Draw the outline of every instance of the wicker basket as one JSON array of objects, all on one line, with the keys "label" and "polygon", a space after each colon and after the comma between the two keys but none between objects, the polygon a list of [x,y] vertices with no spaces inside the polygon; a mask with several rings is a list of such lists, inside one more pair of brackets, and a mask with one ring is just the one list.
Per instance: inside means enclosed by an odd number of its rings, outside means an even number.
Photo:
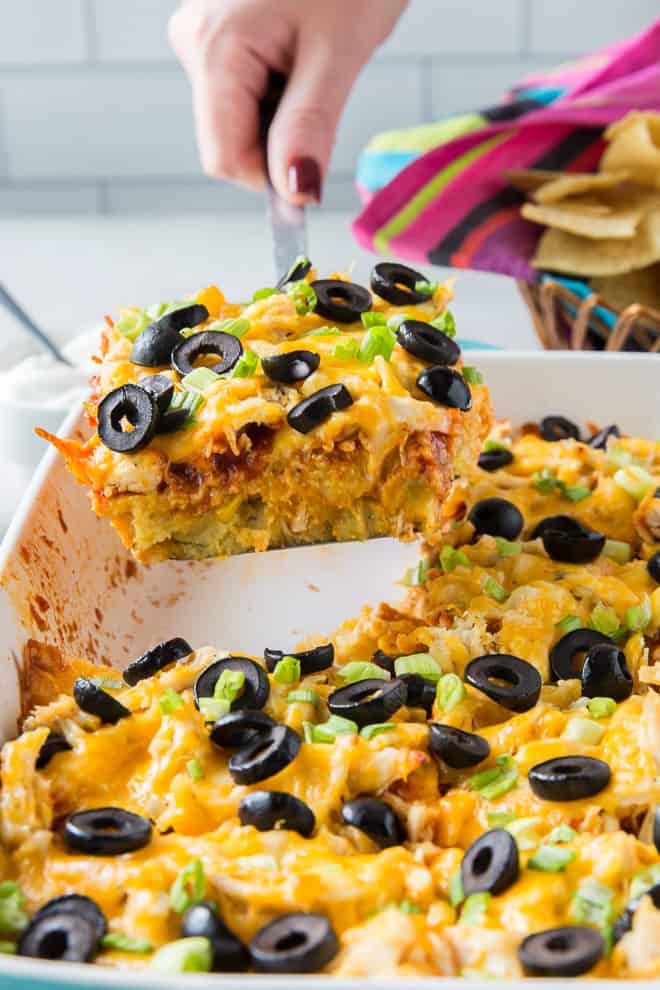
[{"label": "wicker basket", "polygon": [[[548,279],[538,286],[518,280],[518,288],[529,310],[538,336],[544,348],[551,350],[571,349],[575,350],[640,351],[660,353],[660,312],[636,303],[620,310],[595,292],[583,299],[559,283]],[[616,318],[612,326],[608,324],[597,311],[597,306],[606,310]]]}]

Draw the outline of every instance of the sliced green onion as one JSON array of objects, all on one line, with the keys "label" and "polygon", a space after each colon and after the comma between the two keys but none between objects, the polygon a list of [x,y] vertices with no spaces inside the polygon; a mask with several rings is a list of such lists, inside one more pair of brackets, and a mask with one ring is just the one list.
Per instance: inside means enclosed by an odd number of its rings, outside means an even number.
[{"label": "sliced green onion", "polygon": [[217,381],[221,380],[221,376],[208,367],[199,367],[195,368],[181,379],[181,386],[185,389],[191,388],[203,392],[212,384]]},{"label": "sliced green onion", "polygon": [[101,938],[101,945],[104,949],[121,951],[129,953],[144,954],[149,953],[153,951],[153,945],[147,940],[136,938],[132,938],[124,933],[120,932],[109,932]]},{"label": "sliced green onion", "polygon": [[544,494],[549,494],[553,492],[557,486],[557,480],[556,476],[552,470],[548,468],[544,468],[539,471],[532,473],[531,480],[536,490]]},{"label": "sliced green onion", "polygon": [[478,792],[480,796],[488,800],[493,800],[505,794],[516,786],[519,775],[518,766],[508,757],[507,762],[480,772],[468,778],[467,783],[470,788]]},{"label": "sliced green onion", "polygon": [[360,344],[358,340],[354,338],[347,338],[336,345],[333,354],[334,357],[341,360],[353,360],[357,359]]},{"label": "sliced green onion", "polygon": [[387,326],[388,322],[386,316],[382,313],[374,311],[370,311],[361,314],[361,320],[364,326],[368,329],[375,326],[382,325]]},{"label": "sliced green onion", "polygon": [[116,330],[123,336],[130,340],[134,341],[137,337],[146,327],[150,323],[147,314],[143,311],[127,313],[118,320],[115,325]]},{"label": "sliced green onion", "polygon": [[423,913],[422,908],[408,900],[403,900],[396,905],[398,910],[405,914],[412,915],[418,915]]},{"label": "sliced green onion", "polygon": [[429,654],[418,653],[401,657],[395,660],[395,672],[397,676],[410,673],[414,674],[418,674],[427,679],[436,682],[442,677],[442,669],[436,660]]},{"label": "sliced green onion", "polygon": [[198,781],[204,778],[204,774],[199,759],[193,758],[186,762],[186,769],[190,777],[194,781]]},{"label": "sliced green onion", "polygon": [[543,820],[538,817],[523,817],[512,821],[504,826],[509,833],[513,836],[520,850],[527,850],[534,849],[539,845],[540,839],[537,830],[539,826],[543,824]]},{"label": "sliced green onion", "polygon": [[625,614],[625,627],[632,632],[640,632],[646,629],[651,622],[652,618],[652,612],[650,598],[646,594],[641,604],[627,608]]},{"label": "sliced green onion", "polygon": [[619,487],[625,491],[638,502],[642,500],[647,493],[655,487],[655,482],[653,477],[645,468],[635,465],[630,465],[615,472],[613,479],[614,483]]},{"label": "sliced green onion", "polygon": [[357,735],[358,731],[358,727],[356,723],[351,720],[335,715],[331,715],[325,723],[315,724],[304,722],[303,725],[306,742],[321,743],[333,743],[339,735]]},{"label": "sliced green onion", "polygon": [[499,603],[506,601],[508,594],[506,590],[496,579],[489,575],[485,579],[483,583],[483,590],[486,595]]},{"label": "sliced green onion", "polygon": [[415,319],[416,317],[408,313],[399,313],[389,317],[386,322],[388,327],[393,330],[396,331],[402,323],[406,321],[406,320]]},{"label": "sliced green onion", "polygon": [[439,283],[437,281],[419,280],[415,282],[415,291],[421,294],[430,296],[434,294],[438,287]]},{"label": "sliced green onion", "polygon": [[17,948],[17,943],[12,941],[4,940],[0,940],[0,954],[4,954],[11,955],[16,954]]},{"label": "sliced green onion", "polygon": [[621,469],[630,465],[634,460],[631,454],[624,450],[620,445],[610,444],[607,449],[606,456],[606,463],[609,468],[614,468]]},{"label": "sliced green onion", "polygon": [[168,715],[183,707],[184,701],[180,694],[171,688],[166,688],[160,698],[159,703],[162,714]]},{"label": "sliced green onion", "polygon": [[231,703],[237,699],[243,692],[245,684],[245,674],[241,671],[224,669],[215,684],[213,697],[217,700],[220,699],[229,701]]},{"label": "sliced green onion", "polygon": [[337,675],[344,683],[348,684],[372,678],[386,680],[390,680],[390,674],[385,669],[374,663],[366,661],[352,661],[337,669]]},{"label": "sliced green onion", "polygon": [[231,373],[231,378],[246,378],[251,377],[255,374],[259,361],[259,356],[253,351],[249,349],[245,349],[242,355],[237,362]]},{"label": "sliced green onion", "polygon": [[290,656],[286,656],[276,663],[273,673],[273,679],[277,682],[283,684],[292,684],[300,680],[301,676],[301,664],[299,658]]},{"label": "sliced green onion", "polygon": [[487,812],[487,822],[491,828],[500,827],[504,827],[516,821],[516,815],[512,812],[508,812]]},{"label": "sliced green onion", "polygon": [[311,261],[306,255],[300,254],[295,259],[284,277],[282,278],[281,283],[285,285],[289,283],[299,267],[304,267],[308,269],[311,267]]},{"label": "sliced green onion", "polygon": [[426,582],[430,570],[432,565],[428,560],[421,559],[416,566],[407,570],[403,580],[403,585],[410,587],[414,587],[422,585]]},{"label": "sliced green onion", "polygon": [[91,678],[91,683],[104,690],[119,690],[127,686],[123,681],[100,677],[96,678]]},{"label": "sliced green onion", "polygon": [[306,703],[314,705],[318,705],[321,699],[318,693],[310,689],[296,689],[296,690],[289,692],[286,700],[288,704],[299,703]]},{"label": "sliced green onion", "polygon": [[504,442],[495,436],[490,435],[484,441],[482,449],[485,452],[492,452],[502,450],[509,450],[511,445]]},{"label": "sliced green onion", "polygon": [[578,615],[568,615],[558,622],[556,623],[556,627],[560,632],[562,637],[563,636],[582,627],[582,622]]},{"label": "sliced green onion", "polygon": [[527,864],[528,868],[544,872],[553,873],[563,872],[568,864],[570,864],[576,857],[576,853],[572,850],[548,844],[540,847],[534,855],[529,859]]},{"label": "sliced green onion", "polygon": [[379,735],[384,734],[396,729],[397,727],[395,723],[375,723],[362,728],[359,733],[362,738],[369,740]]},{"label": "sliced green onion", "polygon": [[145,311],[149,320],[157,320],[162,316],[170,313],[187,306],[190,305],[189,300],[180,300],[171,302],[161,302],[153,304],[147,307]]},{"label": "sliced green onion", "polygon": [[622,541],[606,539],[602,552],[602,555],[622,565],[628,563],[632,557],[632,550],[630,544]]},{"label": "sliced green onion", "polygon": [[595,697],[588,700],[587,709],[592,716],[599,719],[610,717],[616,710],[617,704],[614,699],[607,697]]},{"label": "sliced green onion", "polygon": [[275,288],[268,287],[264,287],[255,291],[252,296],[252,303],[262,300],[271,296],[275,294],[279,294],[279,290]]},{"label": "sliced green onion", "polygon": [[25,897],[20,887],[15,881],[5,881],[0,883],[0,937],[6,939],[18,935],[27,926],[29,919],[24,910]]},{"label": "sliced green onion", "polygon": [[297,315],[306,315],[314,311],[317,303],[317,299],[316,294],[312,286],[304,279],[299,281],[291,282],[287,285],[286,290],[287,294],[293,298]]},{"label": "sliced green onion", "polygon": [[598,745],[602,740],[605,730],[603,726],[589,719],[576,717],[571,719],[568,723],[563,734],[563,738],[589,745]]},{"label": "sliced green onion", "polygon": [[169,943],[157,950],[151,958],[149,965],[150,969],[165,973],[198,972],[210,972],[213,960],[213,949],[210,940],[202,936],[183,938]]},{"label": "sliced green onion", "polygon": [[640,871],[632,878],[629,894],[629,900],[634,900],[643,895],[646,891],[660,883],[660,863],[656,863]]},{"label": "sliced green onion", "polygon": [[213,722],[217,721],[229,712],[231,708],[231,702],[225,699],[212,698],[205,697],[199,699],[199,710],[206,722]]},{"label": "sliced green onion", "polygon": [[553,829],[547,837],[547,842],[552,844],[567,842],[574,840],[578,835],[577,831],[567,824],[561,824]]},{"label": "sliced green onion", "polygon": [[505,558],[515,556],[520,554],[522,550],[522,544],[516,541],[512,541],[499,537],[495,537],[496,547],[498,554]]},{"label": "sliced green onion", "polygon": [[459,924],[468,925],[479,923],[487,910],[491,897],[490,893],[486,892],[471,894],[465,901],[460,915]]},{"label": "sliced green onion", "polygon": [[222,332],[227,333],[240,339],[244,336],[250,328],[250,322],[245,318],[229,318],[214,322],[205,328],[207,331]]},{"label": "sliced green onion", "polygon": [[601,883],[593,877],[589,877],[581,883],[573,898],[571,905],[571,912],[575,920],[581,924],[591,925],[601,928],[611,924],[614,916],[614,891]]},{"label": "sliced green onion", "polygon": [[455,908],[465,899],[461,872],[459,868],[449,879],[449,902],[451,906]]},{"label": "sliced green onion", "polygon": [[592,493],[590,488],[583,485],[569,486],[560,482],[559,486],[564,497],[575,503],[579,502],[591,495]]},{"label": "sliced green onion", "polygon": [[170,901],[172,909],[177,913],[182,914],[191,906],[203,899],[206,889],[206,880],[203,865],[199,858],[187,864],[177,877],[170,890]]},{"label": "sliced green onion", "polygon": [[456,326],[454,316],[450,310],[446,310],[429,323],[431,326],[448,336],[452,338],[456,336]]},{"label": "sliced green onion", "polygon": [[450,546],[444,546],[441,551],[439,558],[442,568],[445,573],[450,573],[459,566],[463,566],[469,568],[471,567],[471,562],[465,553]]},{"label": "sliced green onion", "polygon": [[589,623],[592,628],[610,637],[615,635],[619,631],[620,625],[617,614],[614,610],[599,603],[593,609],[590,615]]},{"label": "sliced green onion", "polygon": [[359,349],[358,357],[363,363],[371,364],[377,355],[383,356],[389,362],[396,341],[396,337],[393,331],[385,325],[376,325],[371,327],[362,339]]},{"label": "sliced green onion", "polygon": [[465,381],[469,384],[483,384],[483,375],[476,367],[470,366],[463,366],[461,373]]},{"label": "sliced green onion", "polygon": [[441,710],[446,713],[451,711],[467,697],[467,693],[464,685],[460,677],[454,673],[448,673],[441,676],[437,684],[436,691],[436,703]]},{"label": "sliced green onion", "polygon": [[303,337],[322,336],[341,336],[342,332],[338,327],[332,326],[321,326],[321,327],[307,331],[302,335]]}]

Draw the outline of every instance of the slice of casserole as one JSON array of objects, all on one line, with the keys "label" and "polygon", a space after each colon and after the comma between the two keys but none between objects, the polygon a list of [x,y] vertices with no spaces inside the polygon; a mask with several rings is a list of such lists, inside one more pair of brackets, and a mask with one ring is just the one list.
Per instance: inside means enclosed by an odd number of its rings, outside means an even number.
[{"label": "slice of casserole", "polygon": [[440,536],[444,504],[455,476],[475,460],[491,421],[488,393],[476,369],[463,367],[448,303],[452,291],[403,266],[382,262],[371,273],[371,291],[342,277],[314,281],[308,261],[302,258],[277,289],[258,290],[249,304],[228,303],[217,286],[204,289],[188,302],[144,310],[125,310],[103,333],[100,369],[89,411],[96,432],[86,444],[46,436],[62,451],[78,481],[90,486],[94,510],[111,521],[125,543],[143,563],[170,558],[202,558],[319,542],[352,540],[389,535],[408,540],[421,533],[431,543]]}]

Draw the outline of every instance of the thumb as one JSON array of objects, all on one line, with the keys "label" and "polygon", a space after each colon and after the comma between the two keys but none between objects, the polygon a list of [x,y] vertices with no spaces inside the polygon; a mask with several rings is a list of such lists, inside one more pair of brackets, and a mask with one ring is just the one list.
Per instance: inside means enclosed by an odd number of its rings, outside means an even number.
[{"label": "thumb", "polygon": [[290,201],[301,205],[313,201],[320,202],[322,184],[326,173],[340,116],[354,81],[360,71],[363,60],[354,52],[342,54],[326,45],[312,44],[307,46],[301,42],[285,92],[269,132],[268,157],[271,180],[279,193]]}]

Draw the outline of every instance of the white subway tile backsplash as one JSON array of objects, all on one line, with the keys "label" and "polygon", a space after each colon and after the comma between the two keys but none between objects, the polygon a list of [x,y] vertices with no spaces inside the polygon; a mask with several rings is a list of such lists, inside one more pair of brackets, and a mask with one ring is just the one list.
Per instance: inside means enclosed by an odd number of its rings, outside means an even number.
[{"label": "white subway tile backsplash", "polygon": [[354,87],[341,120],[331,164],[331,171],[352,173],[360,151],[371,136],[379,131],[413,125],[422,122],[422,87],[420,66],[414,61],[392,61],[372,62],[364,71]]},{"label": "white subway tile backsplash", "polygon": [[531,50],[537,52],[580,54],[622,40],[649,25],[660,13],[659,0],[565,0],[527,0],[531,5]]},{"label": "white subway tile backsplash", "polygon": [[5,216],[64,214],[93,214],[97,212],[99,203],[98,189],[95,183],[23,183],[15,185],[0,186],[0,215]]},{"label": "white subway tile backsplash", "polygon": [[409,5],[394,31],[380,51],[385,54],[417,56],[441,54],[491,53],[503,54],[519,52],[521,43],[521,9],[523,0],[410,0]]},{"label": "white subway tile backsplash", "polygon": [[31,65],[41,63],[75,63],[85,61],[87,57],[84,12],[84,0],[0,0],[0,66],[11,65]]},{"label": "white subway tile backsplash", "polygon": [[181,70],[172,69],[127,69],[122,72],[106,70],[20,73],[0,75],[0,97],[4,101],[10,177],[20,179],[193,175],[200,172],[191,111],[189,85]]},{"label": "white subway tile backsplash", "polygon": [[173,60],[174,56],[169,46],[167,36],[167,24],[170,14],[178,5],[177,0],[88,0],[92,5],[96,59],[102,62],[133,62],[137,63],[168,60]]},{"label": "white subway tile backsplash", "polygon": [[483,67],[468,65],[464,66],[444,63],[441,59],[434,61],[432,67],[432,106],[434,118],[440,118],[445,115],[458,112],[483,109],[498,102],[511,86],[533,73],[542,71],[552,65],[551,61],[521,59],[519,60],[493,61]]}]

